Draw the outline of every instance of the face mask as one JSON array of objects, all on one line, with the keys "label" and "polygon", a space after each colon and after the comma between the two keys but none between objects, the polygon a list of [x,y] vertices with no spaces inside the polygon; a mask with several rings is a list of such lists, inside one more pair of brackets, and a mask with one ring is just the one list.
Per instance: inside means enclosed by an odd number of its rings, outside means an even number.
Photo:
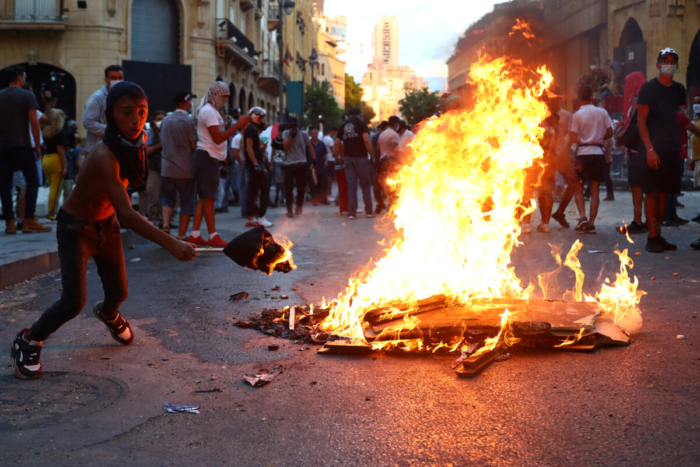
[{"label": "face mask", "polygon": [[111,80],[110,83],[110,89],[116,85],[117,84],[121,82],[122,81],[116,80]]},{"label": "face mask", "polygon": [[161,127],[162,121],[157,121],[155,122],[154,123],[155,127],[158,129],[162,128]]},{"label": "face mask", "polygon": [[696,114],[700,114],[700,104],[694,104],[693,106],[693,110]]},{"label": "face mask", "polygon": [[664,76],[671,77],[676,73],[677,67],[676,65],[662,65],[660,71]]}]

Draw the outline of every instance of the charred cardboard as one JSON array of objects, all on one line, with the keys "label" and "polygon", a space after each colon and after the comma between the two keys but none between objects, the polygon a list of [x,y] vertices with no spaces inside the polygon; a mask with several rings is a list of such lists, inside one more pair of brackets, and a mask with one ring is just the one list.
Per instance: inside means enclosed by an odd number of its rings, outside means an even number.
[{"label": "charred cardboard", "polygon": [[258,226],[240,235],[227,244],[223,251],[225,255],[229,257],[240,266],[261,271],[269,275],[271,274],[273,270],[285,273],[290,272],[292,268],[291,264],[287,261],[271,266],[285,255],[286,249],[275,241],[271,234],[262,226]]}]

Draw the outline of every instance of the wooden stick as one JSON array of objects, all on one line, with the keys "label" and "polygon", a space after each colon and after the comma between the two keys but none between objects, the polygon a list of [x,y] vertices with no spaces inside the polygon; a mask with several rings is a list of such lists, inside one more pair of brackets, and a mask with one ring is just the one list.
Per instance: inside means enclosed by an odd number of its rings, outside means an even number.
[{"label": "wooden stick", "polygon": [[222,248],[218,248],[203,247],[199,248],[195,248],[196,253],[222,253],[224,249]]}]

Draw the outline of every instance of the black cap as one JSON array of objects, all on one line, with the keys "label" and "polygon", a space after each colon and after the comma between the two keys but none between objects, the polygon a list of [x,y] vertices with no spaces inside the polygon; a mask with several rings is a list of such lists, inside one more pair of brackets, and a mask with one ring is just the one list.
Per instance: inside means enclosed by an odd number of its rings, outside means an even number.
[{"label": "black cap", "polygon": [[193,94],[189,91],[181,91],[177,93],[176,92],[175,98],[174,100],[176,105],[180,105],[186,102],[187,101],[197,97],[197,96]]},{"label": "black cap", "polygon": [[354,107],[349,110],[348,114],[352,116],[357,115],[361,115],[362,112],[361,111],[358,107]]},{"label": "black cap", "polygon": [[658,56],[657,57],[657,62],[660,62],[663,57],[667,55],[674,55],[676,58],[676,60],[679,60],[679,56],[677,52],[673,49],[669,47],[665,48],[660,51]]},{"label": "black cap", "polygon": [[298,123],[298,119],[295,117],[291,116],[287,118],[287,123],[290,124],[294,123],[294,124]]}]

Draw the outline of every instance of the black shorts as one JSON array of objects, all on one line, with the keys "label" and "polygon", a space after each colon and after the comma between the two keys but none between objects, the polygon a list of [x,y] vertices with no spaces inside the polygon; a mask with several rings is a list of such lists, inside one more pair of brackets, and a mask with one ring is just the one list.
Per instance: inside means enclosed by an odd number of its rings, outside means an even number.
[{"label": "black shorts", "polygon": [[630,187],[643,187],[643,180],[644,168],[647,164],[645,153],[630,150],[628,158],[628,182]]},{"label": "black shorts", "polygon": [[679,194],[681,187],[681,181],[683,170],[683,160],[680,155],[680,152],[657,153],[660,159],[659,170],[652,169],[645,163],[643,174],[643,191],[647,194],[658,193]]},{"label": "black shorts", "polygon": [[595,154],[591,155],[580,155],[576,156],[575,165],[576,176],[583,182],[594,181],[603,183],[605,180],[607,169],[605,155],[601,154]]},{"label": "black shorts", "polygon": [[207,198],[217,198],[219,190],[221,161],[210,156],[208,152],[197,148],[192,158],[191,167],[195,182],[197,195],[200,199]]}]

